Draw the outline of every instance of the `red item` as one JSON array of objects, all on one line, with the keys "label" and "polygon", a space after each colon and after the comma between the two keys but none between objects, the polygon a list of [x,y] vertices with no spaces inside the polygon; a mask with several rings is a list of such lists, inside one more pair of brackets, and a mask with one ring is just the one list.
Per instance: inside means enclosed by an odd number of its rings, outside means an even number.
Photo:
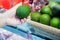
[{"label": "red item", "polygon": [[3,8],[8,9],[12,8],[11,7],[11,1],[9,0],[2,0],[2,4]]},{"label": "red item", "polygon": [[0,1],[0,7],[2,7],[2,3],[1,0]]},{"label": "red item", "polygon": [[9,9],[19,3],[22,2],[23,6],[25,4],[30,5],[29,1],[27,0],[0,0],[0,7],[2,7],[6,9]]},{"label": "red item", "polygon": [[21,0],[14,0],[13,6],[14,4],[14,6],[19,3],[23,1]]},{"label": "red item", "polygon": [[9,9],[19,3],[23,1],[21,0],[0,0],[0,7],[2,7],[6,9]]}]

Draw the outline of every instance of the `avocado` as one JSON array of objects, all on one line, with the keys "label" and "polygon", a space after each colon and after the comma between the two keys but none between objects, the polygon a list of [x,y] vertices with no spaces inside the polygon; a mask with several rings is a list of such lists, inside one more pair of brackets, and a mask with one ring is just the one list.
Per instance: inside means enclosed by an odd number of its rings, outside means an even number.
[{"label": "avocado", "polygon": [[51,2],[50,0],[49,5],[50,9],[51,7],[52,13],[52,17],[60,17],[60,4],[56,2]]},{"label": "avocado", "polygon": [[30,14],[31,10],[30,6],[26,5],[21,5],[23,6],[19,6],[16,11],[16,15],[17,17],[23,19],[21,18],[25,18]]}]

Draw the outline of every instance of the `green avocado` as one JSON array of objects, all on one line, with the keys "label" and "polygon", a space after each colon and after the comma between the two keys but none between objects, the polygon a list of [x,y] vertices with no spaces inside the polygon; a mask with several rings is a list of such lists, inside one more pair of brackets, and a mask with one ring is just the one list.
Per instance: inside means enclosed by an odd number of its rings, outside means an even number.
[{"label": "green avocado", "polygon": [[42,14],[40,17],[40,18],[39,22],[43,24],[48,24],[51,18],[50,17],[48,14]]},{"label": "green avocado", "polygon": [[16,16],[19,18],[25,18],[30,14],[31,10],[30,6],[26,5],[21,5],[23,6],[19,6],[16,11]]},{"label": "green avocado", "polygon": [[44,6],[44,8],[43,6],[40,12],[43,14],[45,14],[52,15],[52,11],[51,10],[48,6]]},{"label": "green avocado", "polygon": [[31,15],[31,20],[34,21],[38,22],[41,14],[38,12],[32,12]]},{"label": "green avocado", "polygon": [[59,28],[60,19],[56,17],[55,17],[51,19],[50,24],[52,26],[56,28]]},{"label": "green avocado", "polygon": [[52,12],[52,17],[60,17],[60,4],[56,2],[49,2],[49,7],[51,8]]}]

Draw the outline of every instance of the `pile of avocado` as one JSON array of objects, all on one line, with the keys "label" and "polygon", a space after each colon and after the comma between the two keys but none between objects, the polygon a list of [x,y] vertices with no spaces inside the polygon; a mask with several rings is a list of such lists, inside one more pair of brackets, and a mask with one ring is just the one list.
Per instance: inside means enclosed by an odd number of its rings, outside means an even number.
[{"label": "pile of avocado", "polygon": [[56,2],[54,2],[50,1],[49,4],[43,7],[42,8],[40,11],[41,12],[32,12],[31,15],[31,20],[37,22],[47,25],[60,29],[60,3]]}]

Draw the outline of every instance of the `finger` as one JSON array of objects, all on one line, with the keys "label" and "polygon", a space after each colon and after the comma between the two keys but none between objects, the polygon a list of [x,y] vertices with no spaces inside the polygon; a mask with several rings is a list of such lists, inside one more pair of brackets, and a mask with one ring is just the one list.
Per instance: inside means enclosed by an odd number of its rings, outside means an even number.
[{"label": "finger", "polygon": [[24,19],[21,19],[21,23],[24,23]]},{"label": "finger", "polygon": [[24,18],[24,22],[26,22],[26,20],[28,19]]}]

